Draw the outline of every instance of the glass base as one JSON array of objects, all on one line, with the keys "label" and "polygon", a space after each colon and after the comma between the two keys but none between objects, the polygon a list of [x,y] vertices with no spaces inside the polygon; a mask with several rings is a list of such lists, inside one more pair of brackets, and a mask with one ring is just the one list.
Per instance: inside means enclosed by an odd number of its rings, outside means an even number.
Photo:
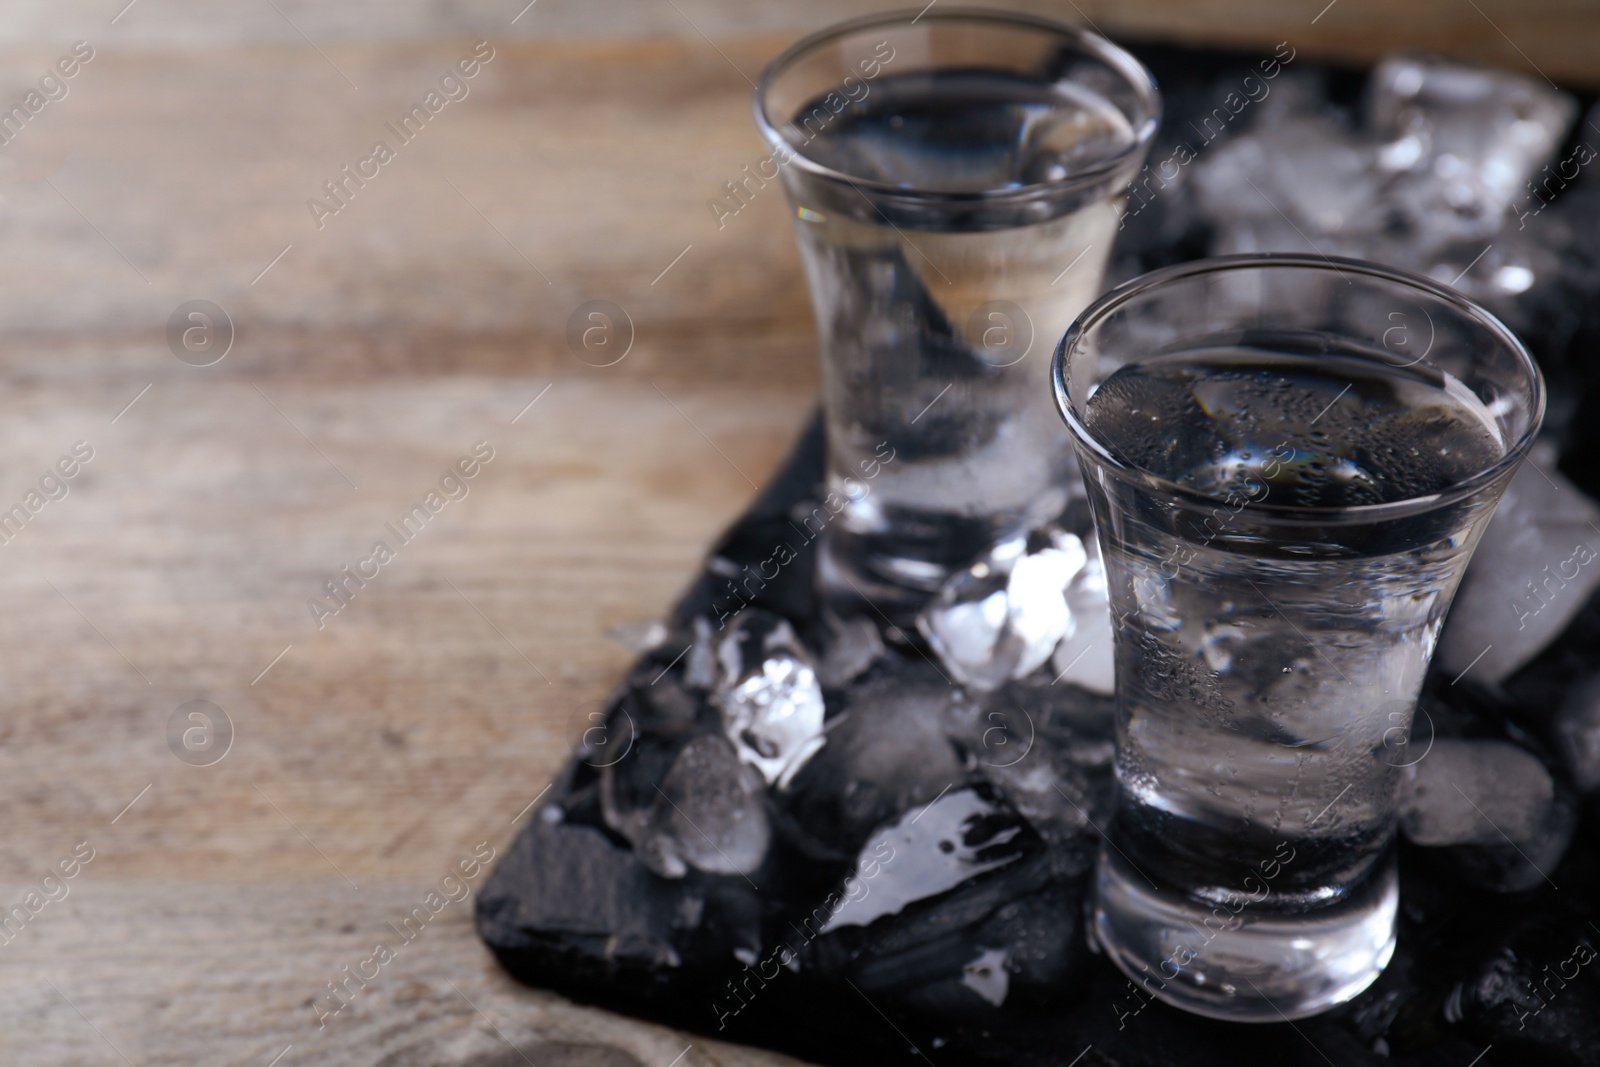
[{"label": "glass base", "polygon": [[869,536],[835,528],[827,530],[820,542],[818,554],[818,589],[827,608],[841,618],[863,616],[885,625],[885,638],[897,644],[921,647],[924,643],[916,625],[917,615],[953,572],[968,565],[978,554],[992,546],[987,540],[956,542],[954,538],[934,540],[931,546],[905,537]]},{"label": "glass base", "polygon": [[1333,906],[1296,914],[1269,913],[1246,901],[1236,916],[1227,909],[1156,889],[1111,850],[1101,850],[1092,928],[1102,950],[1148,995],[1195,1014],[1236,1022],[1280,1022],[1316,1014],[1356,996],[1377,978],[1394,953],[1398,882],[1393,856],[1380,863],[1360,889]]}]

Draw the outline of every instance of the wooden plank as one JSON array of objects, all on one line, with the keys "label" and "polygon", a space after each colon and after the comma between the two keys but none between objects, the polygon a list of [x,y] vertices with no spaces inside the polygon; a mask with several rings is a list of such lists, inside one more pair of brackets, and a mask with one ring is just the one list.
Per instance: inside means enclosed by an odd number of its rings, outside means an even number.
[{"label": "wooden plank", "polygon": [[[670,42],[503,46],[472,88],[319,231],[304,203],[469,47],[457,42],[327,48],[331,61],[361,80],[359,96],[315,49],[257,45],[209,55],[102,51],[5,151],[6,248],[1,257],[0,499],[20,501],[59,454],[83,439],[95,457],[2,551],[0,577],[14,609],[0,621],[12,713],[0,727],[0,771],[17,828],[0,843],[0,877],[12,901],[80,841],[98,850],[71,890],[0,952],[1,1058],[46,1063],[141,1062],[265,1062],[292,1043],[291,1062],[449,1064],[506,1052],[496,1027],[545,1062],[581,1062],[558,1045],[605,1043],[648,1065],[668,1064],[690,1040],[515,987],[494,968],[459,907],[325,1033],[308,1008],[324,983],[479,841],[503,850],[522,814],[568,751],[567,720],[604,693],[631,656],[605,633],[666,610],[705,548],[787,447],[816,394],[808,310],[776,189],[720,234],[703,202],[719,177],[758,155],[744,84],[712,50]],[[469,489],[320,631],[306,604],[481,439],[496,451]],[[225,305],[238,331],[233,351],[212,368],[185,366],[166,349],[165,320],[179,303],[199,296]],[[584,299],[625,303],[639,333],[629,357],[612,367],[588,367],[566,349],[565,320]],[[194,698],[221,705],[237,731],[233,749],[215,767],[187,767],[168,751],[168,718]],[[778,1058],[697,1041],[682,1063],[778,1063]],[[7,69],[45,69],[53,49],[11,48]]]},{"label": "wooden plank", "polygon": [[[705,35],[723,43],[766,36],[776,44],[863,12],[920,7],[891,1],[817,0],[803,5],[722,0],[677,0],[672,4],[642,4],[634,0],[524,0],[348,0],[334,5],[316,0],[278,0],[273,4],[216,4],[201,0],[137,0],[124,12],[128,0],[12,0],[0,10],[0,41],[58,46],[80,38],[109,46],[176,46],[205,50],[254,42],[290,44],[455,38],[506,40],[676,39],[703,45]],[[1394,47],[1435,51],[1543,72],[1557,80],[1600,85],[1592,47],[1600,27],[1600,10],[1586,0],[1473,0],[1417,0],[1401,5],[1378,0],[1136,0],[992,0],[981,5],[1036,12],[1068,22],[1096,24],[1105,32],[1253,47],[1289,40],[1308,54],[1368,61]],[[759,54],[746,69],[753,77],[765,56]]]}]

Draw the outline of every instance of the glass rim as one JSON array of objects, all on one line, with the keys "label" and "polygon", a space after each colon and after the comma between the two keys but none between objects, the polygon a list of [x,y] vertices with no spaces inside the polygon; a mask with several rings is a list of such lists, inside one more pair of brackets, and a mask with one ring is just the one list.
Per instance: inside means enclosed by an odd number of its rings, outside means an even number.
[{"label": "glass rim", "polygon": [[1068,390],[1068,365],[1087,332],[1132,300],[1178,280],[1232,271],[1283,268],[1354,274],[1404,287],[1437,299],[1489,330],[1528,377],[1532,402],[1529,426],[1496,462],[1440,492],[1376,504],[1329,507],[1245,503],[1239,510],[1288,525],[1342,525],[1377,522],[1427,512],[1474,495],[1524,459],[1541,428],[1547,402],[1543,374],[1524,344],[1497,316],[1451,287],[1419,274],[1359,259],[1337,256],[1309,256],[1292,253],[1248,253],[1205,258],[1147,272],[1108,291],[1082,311],[1059,342],[1052,361],[1051,380],[1057,407],[1075,440],[1092,452],[1096,460],[1119,478],[1193,505],[1233,507],[1225,498],[1191,489],[1117,457],[1082,423]]},{"label": "glass rim", "polygon": [[[1098,33],[1040,16],[998,9],[954,6],[931,10],[899,9],[846,19],[805,36],[780,52],[763,70],[753,89],[752,103],[757,130],[770,147],[791,152],[793,163],[811,175],[876,193],[932,203],[955,204],[1023,202],[1078,192],[1114,176],[1118,170],[1142,158],[1152,143],[1162,115],[1163,101],[1153,74],[1136,57]],[[1057,181],[1032,183],[1014,188],[972,191],[948,191],[901,185],[852,175],[817,162],[791,143],[767,114],[766,103],[778,78],[798,59],[848,35],[879,26],[906,25],[925,20],[931,22],[977,22],[1031,30],[1067,39],[1114,70],[1136,93],[1146,112],[1133,126],[1133,138],[1128,145]]]}]

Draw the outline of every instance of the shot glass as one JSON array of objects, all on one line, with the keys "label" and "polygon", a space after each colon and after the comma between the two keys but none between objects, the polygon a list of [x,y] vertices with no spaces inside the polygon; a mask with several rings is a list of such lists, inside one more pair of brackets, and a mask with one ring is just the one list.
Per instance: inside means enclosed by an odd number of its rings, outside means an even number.
[{"label": "shot glass", "polygon": [[1401,746],[1443,620],[1474,547],[1543,419],[1544,383],[1521,342],[1494,317],[1447,286],[1355,259],[1263,255],[1218,258],[1156,271],[1105,294],[1070,327],[1053,361],[1054,393],[1082,466],[1107,572],[1115,626],[1117,806],[1099,855],[1092,927],[1100,947],[1151,996],[1200,1014],[1240,1021],[1276,1021],[1314,1014],[1355,995],[1375,979],[1393,954],[1398,889],[1393,856]]},{"label": "shot glass", "polygon": [[1063,430],[1044,389],[1050,345],[1099,291],[1130,181],[1142,165],[1157,123],[1160,101],[1151,75],[1132,56],[1092,33],[1021,14],[942,8],[870,16],[829,28],[792,46],[768,66],[754,95],[755,119],[771,152],[755,179],[782,175],[820,335],[828,481],[825,504],[801,521],[808,537],[821,539],[819,581],[824,602],[841,614],[885,614],[904,628],[948,576],[990,548],[1059,513],[1077,476]]}]

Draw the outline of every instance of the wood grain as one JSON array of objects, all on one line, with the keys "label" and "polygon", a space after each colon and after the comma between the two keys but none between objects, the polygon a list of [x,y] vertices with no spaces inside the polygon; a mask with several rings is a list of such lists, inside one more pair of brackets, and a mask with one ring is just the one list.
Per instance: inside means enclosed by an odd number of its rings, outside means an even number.
[{"label": "wood grain", "polygon": [[[96,857],[0,949],[0,1061],[31,1064],[387,1064],[673,1064],[769,1065],[785,1061],[576,1006],[506,981],[471,934],[469,904],[452,904],[324,1030],[309,1004],[482,841],[501,851],[569,746],[568,721],[602,696],[632,654],[606,634],[666,610],[706,546],[768,476],[815,400],[811,316],[776,186],[719,228],[705,201],[761,151],[748,118],[749,77],[792,36],[860,8],[837,0],[801,7],[705,0],[653,5],[543,0],[513,24],[516,5],[471,2],[241,5],[16,1],[0,12],[0,100],[16,99],[76,38],[94,41],[97,55],[0,156],[0,511],[20,502],[75,441],[95,457],[0,550],[0,654],[8,709],[0,720],[1,902],[17,902],[82,841]],[[1368,56],[1394,42],[1521,62],[1473,6],[1342,0],[1311,27],[1314,5],[1084,3],[1081,14],[1110,30],[1249,44],[1304,34],[1306,52]],[[497,50],[482,74],[320,229],[305,204],[483,37]],[[306,603],[480,440],[495,459],[320,630]],[[1525,5],[1479,4],[1552,77],[1589,77],[1595,11],[1567,0]],[[217,302],[237,328],[232,351],[211,368],[179,363],[164,341],[168,315],[192,298]],[[564,338],[574,308],[600,298],[625,307],[637,336],[626,360],[600,369],[575,359]],[[223,707],[236,733],[227,757],[207,768],[182,764],[167,747],[174,709],[197,698]]]},{"label": "wood grain", "polygon": [[[751,3],[740,0],[674,0],[673,4],[617,0],[514,0],[348,0],[335,4],[312,0],[220,5],[206,0],[139,0],[110,25],[129,0],[10,0],[0,11],[0,40],[55,45],[81,37],[140,47],[171,45],[204,48],[262,42],[302,45],[307,37],[318,42],[426,40],[449,37],[537,40],[647,39],[672,38],[704,46],[704,35],[723,42],[760,37],[790,39],[841,19],[871,11],[921,7],[920,3],[813,0],[807,4]],[[1405,5],[1372,0],[1100,0],[975,0],[975,4],[1031,11],[1074,23],[1092,22],[1108,33],[1248,46],[1269,45],[1288,38],[1308,54],[1364,61],[1397,47],[1443,52],[1545,73],[1558,81],[1600,84],[1593,53],[1600,12],[1589,0],[1413,0]],[[753,77],[765,56],[757,56],[742,67]]]}]

